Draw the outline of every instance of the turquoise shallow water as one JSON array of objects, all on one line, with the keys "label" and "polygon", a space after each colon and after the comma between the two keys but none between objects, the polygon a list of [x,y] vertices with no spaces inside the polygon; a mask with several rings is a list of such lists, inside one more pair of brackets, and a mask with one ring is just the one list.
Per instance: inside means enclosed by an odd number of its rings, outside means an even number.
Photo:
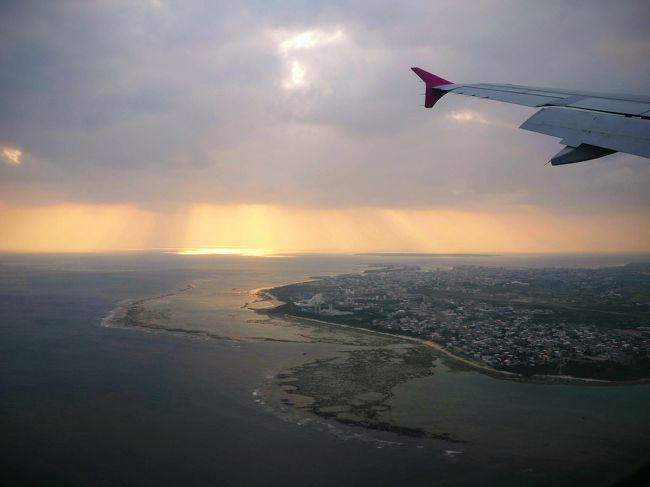
[{"label": "turquoise shallow water", "polygon": [[[438,440],[421,441],[324,422],[261,400],[253,393],[263,390],[275,373],[314,356],[327,356],[346,347],[340,344],[198,339],[175,334],[99,326],[102,318],[121,301],[168,292],[193,282],[198,284],[194,296],[174,303],[178,325],[195,327],[197,323],[226,337],[266,337],[283,339],[310,336],[315,332],[256,320],[260,316],[241,307],[249,298],[250,289],[297,281],[316,275],[361,271],[365,266],[400,259],[362,256],[304,256],[280,259],[225,257],[185,257],[153,253],[110,256],[2,256],[0,264],[0,484],[81,485],[281,485],[294,484],[327,485],[577,485],[606,485],[647,460],[650,443],[650,387],[592,387],[532,385],[500,381],[472,372],[452,371],[439,362],[433,375],[397,386],[389,415],[403,423],[449,432],[472,442],[460,445]],[[425,259],[425,265],[452,265],[455,261],[518,265],[548,265],[549,261],[537,256]],[[556,265],[619,264],[638,256],[558,257]]]}]

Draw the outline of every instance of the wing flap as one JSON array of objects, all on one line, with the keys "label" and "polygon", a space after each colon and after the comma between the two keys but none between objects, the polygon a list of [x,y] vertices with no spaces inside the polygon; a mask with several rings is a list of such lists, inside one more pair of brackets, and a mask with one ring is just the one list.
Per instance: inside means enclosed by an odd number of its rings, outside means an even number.
[{"label": "wing flap", "polygon": [[581,144],[577,147],[567,146],[554,156],[550,161],[553,166],[570,164],[599,158],[617,152],[617,151],[587,144]]},{"label": "wing flap", "polygon": [[613,113],[639,116],[650,110],[650,103],[644,103],[632,101],[619,100],[613,99],[591,97],[593,98],[584,98],[565,106],[583,109]]},{"label": "wing flap", "polygon": [[522,124],[519,128],[543,134],[562,138],[561,143],[571,147],[579,147],[582,143],[611,150],[623,152],[650,158],[650,120],[602,113],[587,112],[560,108],[545,108],[536,113]]}]

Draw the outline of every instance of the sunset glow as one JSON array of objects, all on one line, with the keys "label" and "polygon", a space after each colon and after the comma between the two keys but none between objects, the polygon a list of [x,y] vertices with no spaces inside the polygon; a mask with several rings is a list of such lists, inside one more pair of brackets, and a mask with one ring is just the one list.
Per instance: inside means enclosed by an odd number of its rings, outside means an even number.
[{"label": "sunset glow", "polygon": [[454,252],[549,252],[650,251],[650,228],[644,214],[584,216],[578,217],[552,215],[533,209],[521,209],[509,212],[463,211],[448,209],[325,208],[317,209],[284,207],[269,205],[194,205],[171,212],[153,211],[129,205],[89,205],[67,204],[39,207],[0,206],[0,251],[102,251],[156,248],[177,248],[181,255],[232,255],[261,256],[286,251],[349,252],[380,251]]}]

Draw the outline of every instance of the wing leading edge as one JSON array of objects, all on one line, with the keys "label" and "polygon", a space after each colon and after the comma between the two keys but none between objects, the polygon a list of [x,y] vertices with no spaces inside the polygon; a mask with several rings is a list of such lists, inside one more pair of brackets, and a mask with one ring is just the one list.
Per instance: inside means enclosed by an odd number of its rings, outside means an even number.
[{"label": "wing leading edge", "polygon": [[650,159],[650,97],[643,96],[585,92],[514,85],[484,84],[456,84],[414,66],[413,70],[426,84],[425,107],[430,108],[447,93],[453,93],[527,106],[542,108],[522,124],[520,128],[560,138],[565,147],[550,160],[552,165],[568,164],[597,158],[617,152],[625,152]]}]

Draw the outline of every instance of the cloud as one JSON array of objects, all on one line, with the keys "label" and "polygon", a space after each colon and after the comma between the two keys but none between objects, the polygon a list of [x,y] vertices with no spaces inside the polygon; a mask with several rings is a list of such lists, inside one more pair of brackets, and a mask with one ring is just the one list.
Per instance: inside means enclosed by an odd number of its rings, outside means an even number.
[{"label": "cloud", "polygon": [[294,207],[479,208],[533,207],[550,212],[622,214],[650,210],[650,171],[648,161],[623,154],[564,168],[543,167],[545,162],[561,148],[557,140],[516,129],[535,110],[448,94],[431,110],[422,109],[422,84],[408,69],[415,64],[458,82],[499,82],[623,92],[644,92],[650,84],[650,41],[647,30],[650,9],[645,2],[548,2],[536,6],[510,0],[494,0],[469,4],[449,1],[431,2],[279,2],[242,5],[237,2],[178,2],[164,0],[123,4],[118,2],[58,3],[3,2],[0,8],[3,39],[0,55],[0,131],[7,148],[21,147],[26,162],[19,172],[0,166],[0,191],[6,203],[69,202],[172,208],[194,202],[210,204],[258,204]]}]

